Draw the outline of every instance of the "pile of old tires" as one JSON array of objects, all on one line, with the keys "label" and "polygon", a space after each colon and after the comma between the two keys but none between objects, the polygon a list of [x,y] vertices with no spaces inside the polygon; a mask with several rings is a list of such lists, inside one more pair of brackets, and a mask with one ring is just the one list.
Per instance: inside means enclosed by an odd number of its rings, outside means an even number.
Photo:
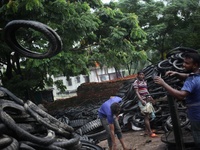
[{"label": "pile of old tires", "polygon": [[102,148],[97,145],[91,140],[87,137],[81,136],[75,132],[73,127],[66,123],[64,123],[49,114],[40,107],[36,105],[32,102],[28,100],[25,102],[16,96],[8,90],[6,88],[0,87],[0,98],[1,96],[0,103],[0,149],[13,150],[36,150],[40,149],[57,150],[75,150],[73,149],[80,150],[101,150]]},{"label": "pile of old tires", "polygon": [[[94,141],[86,136],[76,133],[74,129],[71,125],[75,126],[74,127],[81,123],[85,123],[85,120],[79,121],[70,122],[71,124],[70,126],[68,123],[68,119],[64,118],[60,120],[53,116],[49,114],[45,111],[44,107],[40,107],[36,105],[30,100],[24,101],[16,96],[11,92],[5,88],[0,87],[0,149],[3,150],[103,150],[100,146],[96,145]],[[46,25],[40,22],[28,20],[13,20],[6,25],[4,29],[4,35],[5,41],[10,48],[21,56],[36,59],[43,59],[52,57],[61,52],[62,48],[62,42],[60,36],[53,29]],[[33,38],[37,39],[44,40],[43,48],[40,48],[39,44],[28,41],[26,39],[32,39],[35,31],[41,33],[41,37],[35,37]],[[22,36],[20,35],[25,34]]]},{"label": "pile of old tires", "polygon": [[[40,149],[53,150],[101,150],[102,148],[96,144],[106,139],[106,134],[97,115],[97,110],[104,101],[104,100],[98,103],[81,106],[74,108],[69,107],[53,116],[49,114],[44,110],[29,100],[24,101],[17,97],[6,88],[0,87],[0,149],[11,150],[36,150]],[[24,57],[40,59],[49,58],[59,53],[62,48],[62,42],[58,34],[48,26],[36,21],[17,20],[13,20],[6,25],[4,29],[4,35],[6,43],[15,51]],[[182,66],[184,55],[185,53],[190,52],[197,53],[197,51],[193,49],[184,47],[178,47],[169,51],[166,56],[166,59],[154,64],[148,66],[143,69],[148,85],[149,91],[154,99],[157,101],[156,107],[156,114],[159,119],[151,120],[152,125],[159,127],[169,133],[173,128],[172,122],[170,117],[169,108],[166,99],[167,92],[161,87],[153,82],[153,76],[160,76],[170,85],[174,88],[180,89],[184,83],[176,77],[165,76],[165,72],[169,70],[184,72]],[[132,85],[135,79],[130,79],[132,80],[125,81],[116,94],[118,96],[122,97],[120,121],[121,126],[124,132],[130,129],[137,130],[142,130],[144,126],[144,121],[137,104],[138,100]],[[26,48],[19,44],[16,35],[19,30],[24,31],[29,29],[41,32],[50,44],[46,51],[35,51]],[[177,100],[176,102],[178,111],[180,110],[179,116],[181,123],[181,128],[189,131],[189,121],[185,112],[185,107],[184,103]],[[162,138],[163,142],[169,143],[166,137]]]},{"label": "pile of old tires", "polygon": [[[153,80],[154,76],[160,76],[171,86],[176,89],[180,90],[182,86],[184,81],[181,80],[175,76],[171,77],[165,75],[166,71],[172,70],[179,72],[184,72],[183,64],[183,60],[185,53],[198,53],[197,50],[185,47],[178,47],[169,51],[166,56],[166,59],[161,61],[156,64],[147,66],[143,70],[145,74],[145,79],[147,82],[149,91],[154,99],[157,101],[157,107],[158,111],[156,115],[157,116],[155,120],[151,121],[151,124],[154,128],[159,127],[165,131],[165,133],[162,137],[161,140],[171,146],[175,145],[176,143],[174,135],[172,121],[169,110],[169,105],[166,97],[168,94],[165,89],[160,86],[155,84]],[[124,117],[126,117],[125,123],[132,123],[132,128],[138,130],[145,126],[144,125],[143,117],[140,114],[137,104],[138,99],[133,89],[132,85],[135,79],[129,80],[131,81],[126,81],[118,91],[118,95],[122,96],[124,101],[122,107],[125,113]],[[187,146],[195,145],[192,137],[190,128],[191,128],[189,120],[187,117],[185,103],[181,100],[176,99],[176,108],[179,116],[178,116],[183,137],[184,143]],[[160,123],[157,121],[161,121]],[[129,111],[132,110],[132,112]],[[124,127],[127,128],[127,126]]]},{"label": "pile of old tires", "polygon": [[[165,134],[173,131],[173,127],[172,120],[170,115],[168,102],[167,99],[167,92],[161,87],[153,82],[153,76],[157,75],[162,77],[168,84],[177,89],[181,88],[184,82],[176,77],[165,76],[165,72],[169,70],[184,72],[182,66],[184,54],[187,52],[193,52],[198,53],[194,49],[182,47],[177,47],[177,48],[170,50],[167,55],[167,59],[161,61],[156,64],[147,66],[142,70],[145,72],[145,76],[148,83],[148,87],[151,94],[153,98],[157,101],[156,108],[156,119],[152,119],[151,123],[154,128],[164,130]],[[68,122],[74,128],[76,133],[82,136],[86,136],[90,139],[93,139],[96,144],[101,141],[106,139],[105,131],[102,126],[100,121],[97,116],[97,110],[104,100],[98,103],[81,106],[77,108],[68,108],[64,110],[61,115],[55,117]],[[122,97],[120,121],[120,124],[123,130],[123,131],[134,130],[143,130],[144,124],[143,116],[141,116],[139,108],[137,104],[138,100],[132,85],[135,79],[131,79],[124,82],[115,95]],[[184,101],[176,100],[177,107],[180,123],[181,128],[185,130],[190,131],[190,124],[186,113],[186,109]]]}]

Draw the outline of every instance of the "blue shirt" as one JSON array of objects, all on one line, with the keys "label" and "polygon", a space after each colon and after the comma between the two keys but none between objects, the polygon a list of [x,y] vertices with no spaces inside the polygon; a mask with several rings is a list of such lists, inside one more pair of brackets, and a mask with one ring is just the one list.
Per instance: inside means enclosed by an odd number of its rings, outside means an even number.
[{"label": "blue shirt", "polygon": [[122,98],[118,97],[119,96],[116,96],[112,97],[106,101],[102,104],[98,111],[98,114],[99,118],[107,118],[109,124],[113,124],[114,119],[113,118],[113,114],[112,114],[110,106],[114,103],[117,102],[117,103],[121,102]]},{"label": "blue shirt", "polygon": [[192,121],[200,121],[200,75],[198,74],[193,74],[189,76],[184,83],[184,84],[181,90],[183,90],[189,92],[189,94],[186,98],[186,106],[188,106],[187,108],[188,118]]}]

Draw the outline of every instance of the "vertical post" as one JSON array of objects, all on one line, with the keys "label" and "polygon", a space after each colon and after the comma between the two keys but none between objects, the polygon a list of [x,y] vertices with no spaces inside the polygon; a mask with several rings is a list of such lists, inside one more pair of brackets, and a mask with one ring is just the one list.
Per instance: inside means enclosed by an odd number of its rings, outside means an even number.
[{"label": "vertical post", "polygon": [[169,95],[167,95],[168,102],[169,104],[170,112],[172,120],[174,135],[175,139],[176,147],[177,150],[185,150],[183,139],[182,133],[181,131],[180,124],[177,112],[176,103],[173,97]]}]

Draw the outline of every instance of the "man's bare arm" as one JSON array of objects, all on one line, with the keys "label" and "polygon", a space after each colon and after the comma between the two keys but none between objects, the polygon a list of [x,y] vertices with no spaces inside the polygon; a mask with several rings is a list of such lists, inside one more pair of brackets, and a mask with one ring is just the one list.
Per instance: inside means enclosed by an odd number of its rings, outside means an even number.
[{"label": "man's bare arm", "polygon": [[190,75],[186,73],[181,73],[174,71],[167,71],[165,74],[165,75],[170,76],[176,76],[181,79],[185,79]]}]

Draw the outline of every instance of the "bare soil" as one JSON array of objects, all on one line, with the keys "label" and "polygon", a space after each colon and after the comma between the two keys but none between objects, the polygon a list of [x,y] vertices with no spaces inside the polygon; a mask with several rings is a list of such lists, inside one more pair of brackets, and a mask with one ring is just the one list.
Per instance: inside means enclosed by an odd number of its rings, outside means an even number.
[{"label": "bare soil", "polygon": [[[155,138],[151,138],[147,136],[142,135],[140,135],[144,133],[144,131],[135,131],[131,130],[133,131],[123,132],[123,136],[125,144],[126,144],[127,148],[131,148],[133,150],[165,150],[167,149],[167,145],[163,142],[161,140],[161,136],[164,134],[156,134],[159,136]],[[106,150],[108,150],[108,145],[106,140],[102,141],[98,144],[98,145],[105,149]],[[123,150],[122,146],[121,145],[119,141],[117,144],[117,150]]]}]

